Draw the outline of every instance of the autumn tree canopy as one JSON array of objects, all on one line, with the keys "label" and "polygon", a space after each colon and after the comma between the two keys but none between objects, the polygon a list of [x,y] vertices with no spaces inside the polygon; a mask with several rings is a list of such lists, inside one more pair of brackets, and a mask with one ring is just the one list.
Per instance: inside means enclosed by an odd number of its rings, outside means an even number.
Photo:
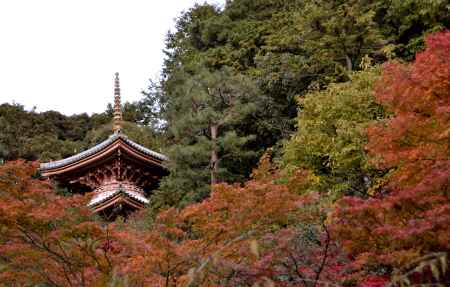
[{"label": "autumn tree canopy", "polygon": [[368,200],[349,197],[343,199],[334,213],[336,222],[335,230],[342,241],[344,247],[361,265],[373,268],[382,265],[392,268],[398,268],[415,259],[429,253],[450,251],[450,230],[449,226],[450,218],[450,168],[449,149],[450,103],[450,31],[427,37],[427,48],[416,56],[416,60],[410,64],[390,63],[386,65],[375,94],[378,102],[394,115],[390,118],[369,127],[369,141],[367,148],[374,164],[381,169],[389,169],[387,190]]},{"label": "autumn tree canopy", "polygon": [[450,286],[450,30],[449,1],[352,0],[338,1],[312,0],[232,0],[221,7],[207,3],[195,5],[177,17],[174,31],[167,34],[162,76],[151,82],[140,101],[123,104],[124,132],[137,142],[169,155],[168,168],[171,174],[148,196],[150,206],[126,218],[120,217],[111,222],[95,216],[86,205],[92,195],[62,190],[39,174],[37,160],[58,159],[75,154],[110,136],[111,105],[101,114],[66,116],[54,111],[39,113],[17,104],[0,104],[0,286],[202,286],[363,287]]}]

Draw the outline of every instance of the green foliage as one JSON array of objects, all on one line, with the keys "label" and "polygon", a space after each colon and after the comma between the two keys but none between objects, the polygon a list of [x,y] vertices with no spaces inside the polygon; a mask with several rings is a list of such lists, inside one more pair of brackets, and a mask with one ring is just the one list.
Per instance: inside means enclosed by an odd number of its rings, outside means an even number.
[{"label": "green foliage", "polygon": [[228,68],[212,72],[200,66],[196,74],[192,75],[182,72],[176,75],[184,84],[175,91],[167,102],[166,116],[170,133],[173,143],[167,150],[170,159],[169,166],[171,172],[169,176],[163,179],[160,190],[154,195],[154,204],[164,206],[181,205],[204,198],[209,192],[211,184],[223,181],[238,181],[243,179],[244,171],[235,165],[253,156],[254,152],[247,148],[248,143],[253,139],[253,135],[242,135],[234,128],[248,118],[257,110],[257,90],[248,78]]},{"label": "green foliage", "polygon": [[[152,194],[152,207],[125,222],[116,222],[112,238],[97,222],[90,222],[89,211],[83,208],[80,219],[69,213],[82,202],[80,197],[59,197],[45,184],[29,178],[34,166],[19,163],[1,165],[0,222],[0,277],[23,285],[55,279],[59,282],[82,282],[84,273],[91,274],[87,282],[146,286],[152,284],[205,285],[254,286],[258,285],[315,286],[324,280],[361,286],[384,286],[393,274],[392,285],[403,285],[426,280],[430,282],[448,281],[449,222],[448,183],[450,168],[448,160],[448,32],[430,40],[432,49],[418,55],[414,65],[388,64],[374,100],[373,83],[379,80],[379,68],[369,68],[397,56],[400,62],[412,60],[423,45],[424,35],[449,27],[450,14],[446,0],[415,1],[411,0],[232,0],[223,9],[210,4],[196,5],[178,18],[175,32],[167,34],[163,73],[160,82],[151,82],[141,101],[124,104],[124,132],[134,141],[169,155],[170,174]],[[111,133],[112,105],[105,113],[89,116],[85,114],[68,117],[52,111],[43,113],[27,112],[21,105],[0,105],[0,161],[20,158],[48,160],[65,157],[105,140]],[[284,145],[283,170],[278,171],[266,155],[250,181],[245,182],[262,151],[270,147],[274,152],[293,133]],[[173,208],[157,214],[159,208],[182,207],[200,200],[204,201],[179,210]],[[55,244],[66,244],[64,249],[48,243],[50,231]],[[68,190],[56,188],[58,195],[68,195]],[[103,243],[95,250],[91,238]],[[69,277],[63,278],[60,270],[69,270]],[[344,195],[349,195],[334,205],[329,204]],[[24,233],[30,231],[38,246]],[[404,264],[420,258],[418,265]]]},{"label": "green foliage", "polygon": [[90,118],[87,114],[75,115],[68,117],[57,112],[51,111],[40,113],[34,111],[26,112],[23,106],[17,104],[11,105],[3,103],[0,107],[0,145],[2,148],[2,157],[6,160],[12,160],[17,158],[48,160],[57,159],[71,155],[80,151],[82,147],[82,142],[88,130],[92,128],[94,120],[98,123],[105,121],[98,115],[94,115]]},{"label": "green foliage", "polygon": [[[54,111],[38,113],[33,110],[28,112],[20,104],[1,104],[0,110],[0,159],[7,160],[14,160],[20,158],[31,160],[49,161],[68,157],[92,146],[107,138],[113,132],[110,124],[112,117],[108,108],[106,112],[89,116],[85,114],[66,116]],[[151,127],[144,125],[137,125],[146,122],[143,110],[144,105],[139,102],[133,103],[126,102],[123,107],[123,114],[124,120],[129,121],[124,123],[124,131],[131,139],[153,149],[159,150],[163,145],[163,137],[158,133],[154,132]]]},{"label": "green foliage", "polygon": [[150,82],[147,89],[142,91],[143,98],[138,102],[138,105],[142,120],[141,124],[146,125],[150,127],[155,131],[161,132],[165,132],[166,128],[166,123],[162,119],[162,114],[165,109],[165,103],[161,101],[163,100],[162,93],[162,88],[159,83],[160,82],[150,80]]},{"label": "green foliage", "polygon": [[447,0],[431,0],[427,1],[405,0],[381,0],[373,2],[373,8],[376,12],[376,20],[384,37],[387,42],[383,48],[388,57],[399,57],[406,60],[413,60],[415,54],[425,47],[424,42],[425,36],[428,34],[450,28],[450,7]]},{"label": "green foliage", "polygon": [[[173,102],[179,102],[189,81],[196,81],[200,62],[211,72],[219,71],[224,67],[230,67],[252,81],[259,91],[254,101],[259,103],[252,115],[233,125],[233,131],[240,137],[254,136],[254,140],[247,143],[248,148],[256,152],[246,160],[230,161],[229,170],[238,165],[239,169],[232,171],[236,175],[247,176],[258,157],[264,150],[277,144],[280,140],[288,138],[295,129],[294,120],[297,114],[297,103],[295,99],[318,89],[324,89],[331,83],[345,82],[354,77],[351,72],[362,70],[371,63],[378,64],[394,56],[409,60],[422,45],[423,36],[430,32],[450,26],[448,8],[443,0],[434,0],[426,3],[421,1],[353,0],[340,1],[292,0],[236,0],[227,2],[223,9],[210,4],[196,5],[177,18],[176,29],[167,35],[165,52],[167,56],[164,63],[161,82],[149,89],[148,103],[141,102],[147,107],[154,120],[155,102],[159,107],[159,123],[168,128],[172,126],[173,115],[191,114],[191,104],[187,95],[184,104],[173,105]],[[331,184],[333,189],[356,193],[365,193],[373,175],[365,167],[352,170],[347,177],[343,167],[333,171],[340,179]],[[190,159],[201,158],[205,165],[209,161],[190,149],[182,151],[183,144],[175,140],[173,160],[183,161],[177,154],[189,155]],[[207,169],[204,174],[189,183],[188,176],[183,182],[194,188],[207,180]],[[202,133],[200,123],[186,120],[186,131]],[[358,159],[349,160],[347,167],[358,164]],[[207,150],[207,141],[197,143]],[[364,141],[357,144],[360,155]],[[191,137],[186,135],[186,141],[190,144]]]},{"label": "green foliage", "polygon": [[56,136],[51,134],[45,135],[37,135],[31,138],[24,139],[24,144],[22,148],[23,152],[22,158],[26,158],[39,159],[42,161],[47,161],[59,159],[67,157],[77,153],[81,151],[83,147],[82,141],[59,140]]},{"label": "green foliage", "polygon": [[312,171],[319,179],[316,187],[325,192],[329,192],[336,196],[347,194],[365,196],[377,175],[377,171],[368,166],[364,147],[367,143],[367,137],[365,130],[369,124],[384,117],[384,113],[382,107],[376,103],[373,94],[373,86],[379,75],[379,69],[373,68],[368,70],[352,74],[349,82],[337,84],[331,84],[326,90],[312,92],[299,99],[300,111],[297,120],[298,130],[287,143],[285,148],[284,163],[288,169],[297,168],[304,168]]},{"label": "green foliage", "polygon": [[[132,140],[146,147],[154,150],[159,151],[163,148],[164,144],[162,138],[155,133],[152,129],[147,126],[139,125],[132,122],[122,122],[122,132]],[[83,143],[84,147],[91,147],[105,140],[112,135],[112,124],[110,123],[99,127],[88,132],[85,138]]]},{"label": "green foliage", "polygon": [[[122,106],[122,117],[124,121],[139,124],[143,124],[147,125],[148,123],[144,109],[146,109],[143,104],[139,101],[137,102],[125,102]],[[113,114],[114,110],[112,103],[108,103],[105,115],[109,120],[107,122],[111,119],[113,118]]]},{"label": "green foliage", "polygon": [[[351,71],[358,68],[362,58],[366,55],[374,56],[378,51],[382,44],[382,38],[376,23],[374,20],[375,14],[365,2],[353,0],[349,1],[306,1],[302,10],[297,14],[296,23],[304,49],[308,52],[311,57],[311,65],[317,65],[312,68],[316,71],[320,71],[324,69],[332,69],[324,74],[322,71],[323,76],[339,79],[346,75],[344,70]],[[332,75],[332,70],[337,74]]]}]

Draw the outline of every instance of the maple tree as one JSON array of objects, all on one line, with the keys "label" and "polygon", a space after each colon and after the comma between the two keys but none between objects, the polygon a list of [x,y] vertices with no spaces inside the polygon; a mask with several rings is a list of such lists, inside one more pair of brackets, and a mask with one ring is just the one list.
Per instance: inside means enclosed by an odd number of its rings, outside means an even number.
[{"label": "maple tree", "polygon": [[17,161],[0,166],[0,241],[0,263],[1,267],[0,281],[6,284],[18,285],[41,284],[48,284],[52,286],[86,286],[113,272],[107,249],[102,248],[99,243],[108,241],[107,235],[101,225],[91,219],[91,213],[87,208],[83,208],[84,198],[80,196],[66,197],[56,196],[49,183],[40,181],[32,176],[36,173],[36,164]]},{"label": "maple tree", "polygon": [[[450,162],[449,158],[450,110],[450,30],[430,36],[426,39],[427,48],[416,56],[416,60],[410,64],[392,62],[386,65],[375,94],[378,101],[393,113],[392,117],[369,128],[369,141],[367,148],[373,162],[378,168],[391,169],[386,186],[373,198],[366,200],[351,197],[343,198],[334,214],[336,223],[334,231],[342,241],[345,248],[354,259],[354,264],[367,272],[376,271],[387,274],[417,258],[432,252],[450,252],[450,246],[450,195]],[[414,280],[433,280],[426,276]]]},{"label": "maple tree", "polygon": [[216,184],[209,198],[181,209],[171,208],[161,211],[149,224],[147,210],[136,213],[125,221],[107,223],[95,217],[85,205],[88,199],[81,195],[63,196],[56,194],[50,182],[40,180],[36,173],[36,164],[22,161],[10,162],[0,166],[0,282],[7,285],[82,286],[319,286],[385,286],[391,279],[391,285],[424,282],[449,281],[448,274],[443,271],[448,264],[450,208],[449,195],[450,165],[448,144],[450,112],[450,31],[428,37],[427,47],[412,64],[389,63],[385,67],[374,96],[391,116],[369,127],[367,150],[371,163],[378,169],[389,170],[384,185],[367,199],[359,197],[344,197],[333,207],[333,197],[313,190],[317,185],[314,170],[297,169],[279,170],[268,152],[262,157],[250,180],[242,184]]},{"label": "maple tree", "polygon": [[[172,264],[177,257],[179,246],[164,236],[162,227],[144,231],[133,226],[124,225],[119,222],[109,224],[92,215],[92,211],[86,207],[87,198],[79,195],[62,197],[56,194],[49,182],[39,180],[36,174],[36,164],[17,160],[0,166],[0,283],[15,286],[43,285],[48,286],[117,286],[129,284],[133,286],[174,286],[173,275],[177,275]],[[181,274],[188,272],[184,264],[181,268]]]},{"label": "maple tree", "polygon": [[171,209],[159,214],[155,224],[163,227],[167,237],[179,242],[178,250],[184,250],[186,258],[179,260],[189,267],[189,271],[179,278],[179,282],[184,282],[190,286],[244,286],[256,284],[282,284],[282,286],[315,286],[320,282],[333,280],[339,277],[345,266],[346,259],[336,242],[332,238],[324,221],[326,209],[321,206],[318,193],[300,194],[308,184],[308,172],[298,171],[286,179],[270,162],[269,156],[265,155],[261,160],[259,167],[253,172],[252,179],[243,185],[218,184],[214,186],[214,190],[209,198],[200,203],[191,205],[181,210]]}]

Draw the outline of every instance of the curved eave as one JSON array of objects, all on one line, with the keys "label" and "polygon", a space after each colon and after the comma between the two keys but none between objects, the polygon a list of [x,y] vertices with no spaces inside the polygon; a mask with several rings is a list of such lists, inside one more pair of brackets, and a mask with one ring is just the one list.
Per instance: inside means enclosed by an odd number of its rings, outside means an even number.
[{"label": "curved eave", "polygon": [[134,199],[133,198],[128,196],[124,196],[124,195],[120,193],[94,206],[90,206],[95,214],[105,209],[116,205],[120,203],[127,205],[136,209],[140,209],[144,208],[146,204],[143,203]]},{"label": "curved eave", "polygon": [[116,191],[103,192],[94,196],[88,204],[89,208],[90,207],[96,208],[96,206],[105,204],[106,203],[114,198],[118,196],[125,196],[132,200],[144,205],[149,204],[149,200],[142,195],[136,192],[134,192],[127,190],[114,190]]},{"label": "curved eave", "polygon": [[162,169],[166,168],[161,164],[168,159],[166,156],[146,148],[132,141],[122,134],[116,133],[111,136],[106,140],[95,146],[85,151],[65,159],[41,164],[40,166],[40,170],[43,176],[48,176],[60,174],[80,168],[84,167],[109,156],[115,152],[120,148],[132,156],[139,160],[158,167]]}]

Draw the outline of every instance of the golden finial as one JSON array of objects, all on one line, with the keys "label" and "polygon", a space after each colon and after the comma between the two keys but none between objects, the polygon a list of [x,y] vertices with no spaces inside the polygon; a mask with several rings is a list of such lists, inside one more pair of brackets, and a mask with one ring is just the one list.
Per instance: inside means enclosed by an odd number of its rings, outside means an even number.
[{"label": "golden finial", "polygon": [[115,73],[114,94],[114,105],[113,132],[118,134],[121,130],[122,126],[122,111],[121,107],[120,88],[119,77],[119,73]]}]

